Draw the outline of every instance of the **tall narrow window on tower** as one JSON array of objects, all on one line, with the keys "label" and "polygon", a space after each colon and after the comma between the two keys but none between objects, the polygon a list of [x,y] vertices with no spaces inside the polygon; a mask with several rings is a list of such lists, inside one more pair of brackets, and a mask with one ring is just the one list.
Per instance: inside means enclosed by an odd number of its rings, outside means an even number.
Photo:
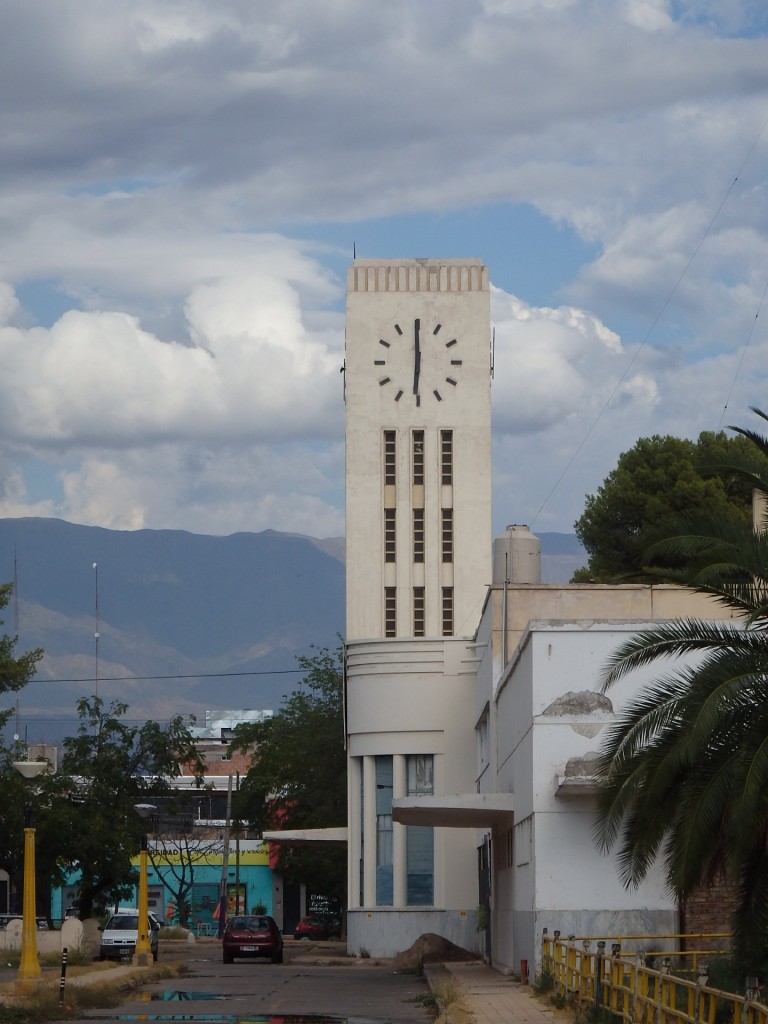
[{"label": "tall narrow window on tower", "polygon": [[413,450],[412,455],[412,479],[413,485],[424,485],[424,430],[414,430],[412,433]]},{"label": "tall narrow window on tower", "polygon": [[453,430],[440,430],[441,482],[444,485],[453,485]]},{"label": "tall narrow window on tower", "polygon": [[413,508],[413,563],[423,563],[425,555],[425,532],[424,508]]},{"label": "tall narrow window on tower", "polygon": [[453,508],[443,508],[441,511],[441,557],[443,563],[449,563],[453,562]]},{"label": "tall narrow window on tower", "polygon": [[396,510],[393,508],[384,508],[384,529],[385,551],[385,562],[392,563],[396,562]]},{"label": "tall narrow window on tower", "polygon": [[394,485],[396,482],[396,432],[393,430],[384,430],[384,481],[385,485]]},{"label": "tall narrow window on tower", "polygon": [[425,589],[422,585],[413,589],[413,633],[415,637],[421,637],[425,636]]},{"label": "tall narrow window on tower", "polygon": [[442,632],[443,636],[452,636],[454,632],[454,610],[453,587],[442,587]]},{"label": "tall narrow window on tower", "polygon": [[396,587],[385,587],[384,628],[384,633],[385,637],[396,637]]}]

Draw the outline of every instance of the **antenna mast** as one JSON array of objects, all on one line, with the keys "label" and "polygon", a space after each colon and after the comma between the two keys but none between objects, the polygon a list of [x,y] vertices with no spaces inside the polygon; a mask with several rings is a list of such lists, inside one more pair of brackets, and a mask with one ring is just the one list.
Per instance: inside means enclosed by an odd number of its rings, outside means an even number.
[{"label": "antenna mast", "polygon": [[98,580],[98,564],[94,561],[93,568],[95,575],[95,630],[94,634],[95,646],[95,695],[98,699],[99,693],[99,643],[100,635],[99,630],[100,626],[99,621],[99,603]]}]

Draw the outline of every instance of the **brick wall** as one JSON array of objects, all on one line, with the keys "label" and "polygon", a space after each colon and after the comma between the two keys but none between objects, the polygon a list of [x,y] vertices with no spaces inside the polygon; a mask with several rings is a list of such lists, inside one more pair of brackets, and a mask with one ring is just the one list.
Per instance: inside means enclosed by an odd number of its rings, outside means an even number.
[{"label": "brick wall", "polygon": [[[682,908],[681,919],[682,931],[687,934],[708,934],[724,932],[730,933],[732,929],[731,916],[735,908],[737,900],[735,890],[723,880],[719,880],[701,887],[687,898]],[[718,949],[730,947],[730,940],[688,939],[685,946],[689,949]]]}]

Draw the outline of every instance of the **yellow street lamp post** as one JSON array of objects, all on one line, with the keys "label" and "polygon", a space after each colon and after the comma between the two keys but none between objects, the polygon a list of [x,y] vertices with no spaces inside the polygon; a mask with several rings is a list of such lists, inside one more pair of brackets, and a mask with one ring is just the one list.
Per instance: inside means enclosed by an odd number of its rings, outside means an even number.
[{"label": "yellow street lamp post", "polygon": [[[140,966],[149,966],[152,962],[152,953],[149,935],[148,886],[148,838],[145,826],[142,836],[140,855],[139,873],[138,924],[137,940],[134,956],[134,964]],[[142,819],[149,819],[157,808],[152,804],[137,804],[133,807]]]},{"label": "yellow street lamp post", "polygon": [[[17,977],[21,980],[38,979],[42,975],[37,952],[36,890],[35,877],[35,829],[32,825],[32,799],[25,801],[25,813],[23,874],[22,932],[20,962]],[[14,767],[28,780],[33,780],[48,768],[48,763],[44,761],[14,761]]]}]

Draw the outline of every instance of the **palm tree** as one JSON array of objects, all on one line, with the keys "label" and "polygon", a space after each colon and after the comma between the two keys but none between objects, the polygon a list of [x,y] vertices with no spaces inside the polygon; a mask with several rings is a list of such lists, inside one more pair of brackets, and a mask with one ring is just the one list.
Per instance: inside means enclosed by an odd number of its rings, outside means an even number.
[{"label": "palm tree", "polygon": [[[733,922],[740,965],[753,974],[768,966],[768,635],[768,533],[708,519],[705,515],[686,521],[651,551],[656,565],[664,557],[678,566],[672,570],[655,569],[656,574],[713,597],[739,619],[728,623],[686,619],[663,623],[635,635],[615,652],[603,676],[604,689],[640,667],[664,661],[666,673],[641,692],[620,712],[603,745],[597,773],[599,788],[595,838],[605,851],[618,844],[618,870],[627,887],[639,883],[660,854],[671,890],[681,899],[721,872],[735,886],[739,904]],[[768,495],[768,474],[760,464],[726,467],[747,479],[764,495]],[[768,439],[750,431],[738,430],[753,442],[759,455],[768,457]]]}]

